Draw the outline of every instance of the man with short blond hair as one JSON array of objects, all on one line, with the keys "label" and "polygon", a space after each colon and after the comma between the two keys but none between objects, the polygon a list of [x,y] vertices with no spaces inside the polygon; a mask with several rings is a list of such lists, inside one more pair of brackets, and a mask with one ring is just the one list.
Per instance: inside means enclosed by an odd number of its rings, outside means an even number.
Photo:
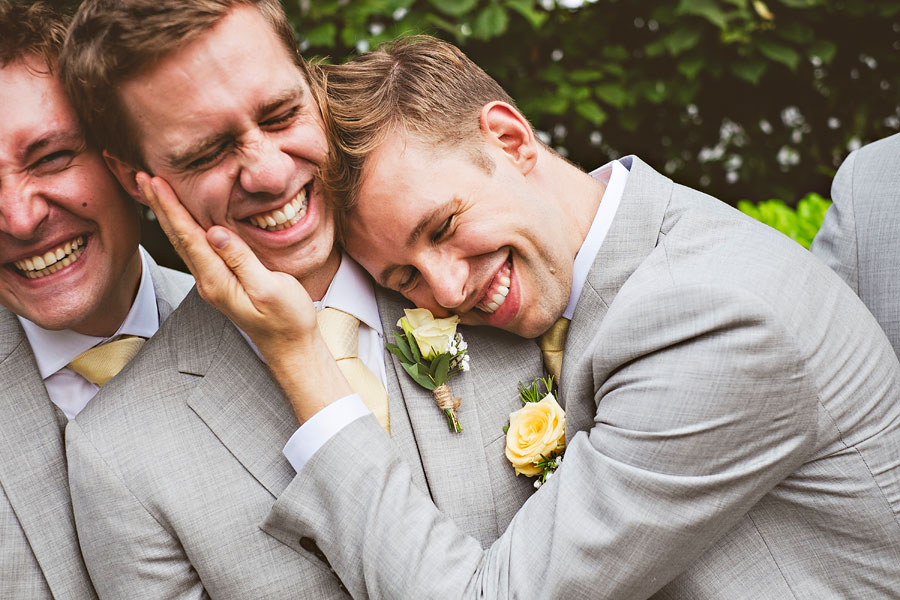
[{"label": "man with short blond hair", "polygon": [[65,34],[67,18],[42,3],[12,3],[0,0],[0,174],[0,441],[0,593],[5,598],[96,598],[80,552],[70,500],[63,435],[66,421],[75,417],[128,358],[124,353],[106,363],[103,374],[90,367],[99,361],[85,358],[124,344],[134,351],[144,338],[150,337],[193,283],[187,275],[158,267],[139,246],[139,219],[137,209],[107,170],[99,151],[88,144],[58,77],[57,56]]},{"label": "man with short blond hair", "polygon": [[[336,415],[377,413],[413,474],[413,484],[458,518],[465,531],[486,544],[496,538],[533,489],[528,482],[516,478],[498,453],[485,451],[500,440],[502,425],[518,403],[516,385],[539,374],[540,355],[531,343],[493,332],[467,331],[473,370],[454,379],[454,392],[463,399],[463,434],[451,434],[429,391],[417,386],[384,350],[384,340],[409,304],[393,294],[377,291],[363,271],[334,245],[334,219],[316,176],[328,146],[315,88],[276,0],[86,0],[76,14],[61,62],[68,86],[114,173],[135,198],[143,200],[150,173],[168,182],[203,229],[221,226],[243,239],[265,265],[302,284],[324,314],[350,317],[345,341],[358,341],[356,356],[369,371],[372,397],[350,394],[347,402],[300,428],[278,388],[243,331],[205,302],[210,286],[198,285],[131,366],[129,379],[104,387],[102,402],[89,407],[67,430],[67,452],[74,510],[85,561],[101,596],[113,598],[334,598],[346,594],[312,540],[297,538],[283,543],[260,528],[273,505]],[[326,395],[342,386],[341,373],[318,380],[320,373],[295,363],[290,372]],[[331,356],[324,330],[311,346],[317,354]],[[124,130],[130,138],[126,143],[116,138]]]},{"label": "man with short blond hair", "polygon": [[[489,547],[461,531],[452,517],[409,484],[409,471],[369,416],[346,419],[323,441],[277,501],[264,526],[281,539],[313,538],[356,598],[486,598],[745,599],[896,598],[900,577],[900,362],[865,306],[838,277],[801,246],[713,198],[672,182],[632,155],[587,174],[541,145],[525,116],[500,97],[487,97],[480,106],[453,94],[456,81],[489,77],[444,41],[401,41],[326,72],[333,151],[323,177],[350,170],[334,187],[354,191],[344,223],[346,248],[383,286],[400,291],[422,308],[529,337],[541,336],[545,349],[563,351],[558,397],[565,410],[566,451],[560,468],[517,513],[502,536]],[[223,259],[243,286],[230,279],[217,298],[239,321],[252,323],[259,350],[280,356],[271,366],[300,421],[311,420],[340,402],[292,377],[288,364],[328,367],[326,357],[309,354],[301,341],[314,336],[306,305],[280,300],[292,296],[282,278],[260,269],[229,231],[211,231],[205,240],[187,224],[180,232]],[[508,450],[558,428],[537,420]],[[265,311],[240,310],[244,294],[265,300]],[[467,135],[456,141],[443,133],[455,125]],[[554,348],[549,339],[567,328],[564,344]],[[196,276],[215,288],[223,278]],[[437,112],[457,119],[447,124],[432,116]]]}]

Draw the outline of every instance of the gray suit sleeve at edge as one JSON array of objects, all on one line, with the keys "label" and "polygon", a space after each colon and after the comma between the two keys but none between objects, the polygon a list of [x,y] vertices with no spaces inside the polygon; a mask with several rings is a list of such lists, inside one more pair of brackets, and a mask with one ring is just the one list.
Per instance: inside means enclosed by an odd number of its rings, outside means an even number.
[{"label": "gray suit sleeve at edge", "polygon": [[[739,520],[768,491],[801,463],[815,439],[816,405],[796,349],[755,300],[700,288],[663,294],[641,306],[636,302],[616,319],[624,329],[643,322],[647,333],[629,344],[636,354],[614,370],[597,394],[603,396],[592,431],[575,436],[558,473],[524,504],[505,532],[488,550],[464,535],[410,484],[408,471],[373,418],[359,419],[325,444],[278,499],[262,528],[287,544],[313,537],[355,598],[493,598],[558,597],[648,598],[682,571]],[[659,319],[687,326],[665,326]],[[596,348],[599,357],[608,349]]]},{"label": "gray suit sleeve at edge", "polygon": [[208,597],[197,574],[191,565],[178,541],[158,523],[107,464],[76,421],[66,427],[66,449],[72,500],[79,540],[89,573],[100,597],[114,599],[196,599]]},{"label": "gray suit sleeve at edge", "polygon": [[828,210],[824,221],[811,247],[811,252],[824,262],[844,280],[855,293],[859,294],[859,277],[858,244],[856,227],[854,185],[854,167],[858,152],[853,152],[842,164],[833,180],[831,193],[833,204]]}]

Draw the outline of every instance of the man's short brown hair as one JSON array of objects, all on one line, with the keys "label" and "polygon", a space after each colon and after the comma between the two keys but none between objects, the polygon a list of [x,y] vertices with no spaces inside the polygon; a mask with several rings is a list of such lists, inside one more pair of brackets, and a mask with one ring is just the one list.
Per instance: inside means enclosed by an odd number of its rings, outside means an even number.
[{"label": "man's short brown hair", "polygon": [[428,36],[412,36],[390,42],[343,65],[321,65],[317,72],[328,101],[323,112],[331,150],[322,171],[323,184],[330,199],[338,208],[339,218],[357,203],[363,166],[368,156],[392,134],[412,135],[435,146],[462,149],[469,152],[474,162],[491,172],[493,164],[481,148],[481,110],[488,103],[498,100],[515,106],[514,101],[499,84],[453,45]]},{"label": "man's short brown hair", "polygon": [[236,7],[249,6],[256,8],[269,24],[309,81],[307,68],[299,53],[293,29],[286,17],[279,0],[84,0],[74,18],[60,57],[61,74],[67,90],[92,142],[118,158],[137,167],[145,168],[137,133],[119,91],[121,85],[168,55],[179,50],[212,28]]},{"label": "man's short brown hair", "polygon": [[28,4],[11,2],[7,0],[0,0],[0,68],[29,56],[36,56],[42,58],[47,68],[47,73],[52,72],[65,37],[69,18],[41,2]]}]

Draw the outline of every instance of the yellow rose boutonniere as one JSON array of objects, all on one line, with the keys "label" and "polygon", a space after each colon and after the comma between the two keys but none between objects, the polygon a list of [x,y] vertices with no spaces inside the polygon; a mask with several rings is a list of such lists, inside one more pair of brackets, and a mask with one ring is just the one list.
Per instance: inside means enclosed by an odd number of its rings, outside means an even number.
[{"label": "yellow rose boutonniere", "polygon": [[428,309],[405,309],[405,315],[396,323],[402,330],[393,332],[395,344],[386,344],[387,349],[397,357],[405,371],[421,386],[431,391],[436,403],[446,416],[450,430],[458,434],[462,429],[456,414],[460,404],[460,398],[454,398],[447,382],[452,377],[469,369],[469,359],[466,343],[456,329],[459,320],[457,316],[446,318],[435,318]]},{"label": "yellow rose boutonniere", "polygon": [[520,392],[524,407],[510,414],[510,421],[506,431],[506,456],[515,470],[517,475],[540,476],[535,482],[535,487],[539,488],[553,473],[560,466],[565,448],[565,412],[558,404],[552,392],[552,376],[545,379],[536,379],[529,388],[520,384]]}]

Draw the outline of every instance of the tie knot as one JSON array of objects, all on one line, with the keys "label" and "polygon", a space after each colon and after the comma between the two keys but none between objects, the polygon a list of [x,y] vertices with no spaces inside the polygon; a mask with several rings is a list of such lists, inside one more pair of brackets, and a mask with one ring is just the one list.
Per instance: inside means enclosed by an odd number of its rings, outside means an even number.
[{"label": "tie knot", "polygon": [[356,317],[338,309],[327,307],[317,312],[317,321],[322,337],[335,359],[339,361],[344,359],[358,357],[358,337],[359,321]]},{"label": "tie knot", "polygon": [[564,317],[560,317],[546,332],[539,337],[538,344],[541,350],[547,352],[561,352],[564,348],[565,342],[570,320]]},{"label": "tie knot", "polygon": [[128,335],[113,341],[96,346],[81,353],[67,365],[71,369],[89,381],[101,387],[118,373],[126,364],[132,360],[146,340],[141,337]]},{"label": "tie knot", "polygon": [[564,317],[560,317],[538,340],[538,345],[542,352],[545,368],[557,383],[560,379],[564,346],[569,325],[570,320]]}]

